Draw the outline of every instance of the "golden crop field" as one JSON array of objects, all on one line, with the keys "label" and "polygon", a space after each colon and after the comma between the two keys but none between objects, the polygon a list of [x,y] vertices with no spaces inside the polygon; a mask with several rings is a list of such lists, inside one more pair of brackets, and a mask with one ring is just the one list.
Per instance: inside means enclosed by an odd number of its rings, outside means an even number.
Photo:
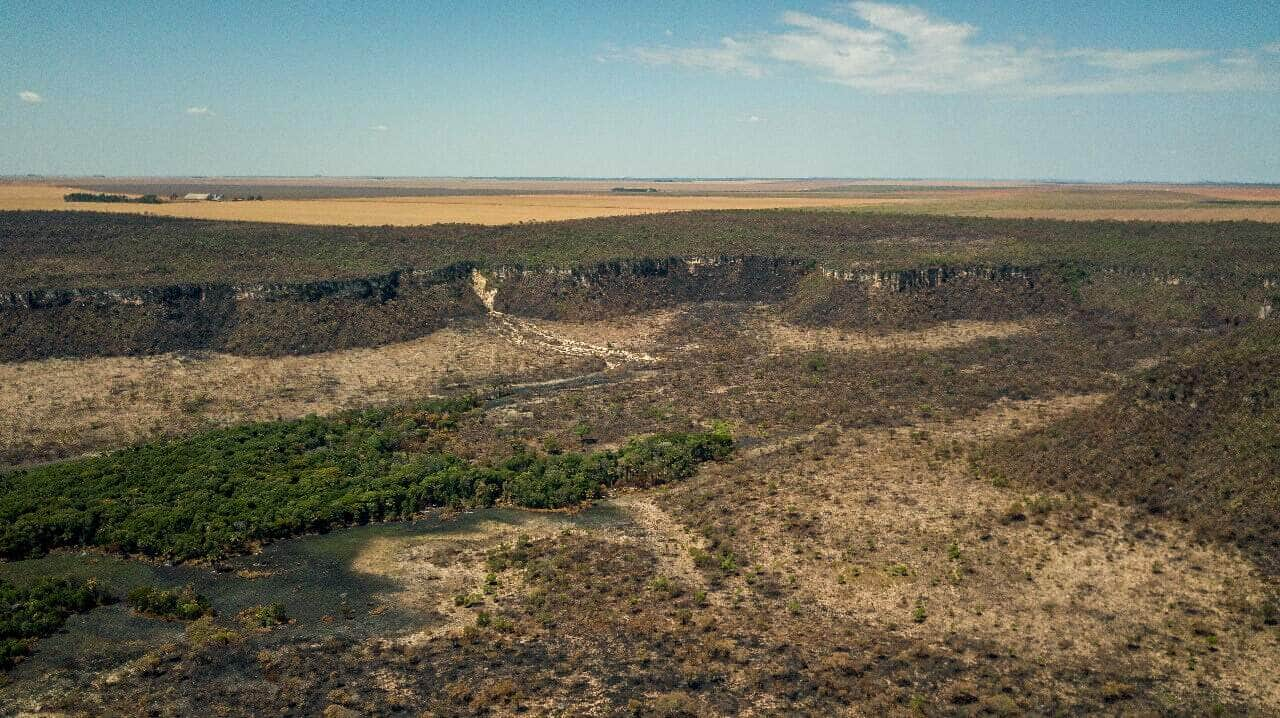
[{"label": "golden crop field", "polygon": [[258,221],[324,225],[416,225],[448,223],[501,224],[708,209],[749,209],[884,206],[887,200],[877,198],[778,197],[750,195],[726,196],[680,196],[609,194],[543,194],[469,195],[306,199],[276,199],[248,202],[175,201],[157,205],[119,204],[88,202],[63,202],[63,195],[76,189],[64,187],[13,184],[0,186],[0,209],[74,210],[137,213],[204,219]]},{"label": "golden crop field", "polygon": [[[1280,223],[1280,187],[1251,187],[1144,185],[1036,185],[888,182],[873,185],[862,182],[776,181],[762,182],[738,181],[661,183],[661,189],[653,194],[610,193],[605,182],[534,180],[506,183],[482,180],[449,180],[431,184],[449,192],[435,195],[412,195],[424,185],[403,184],[406,196],[348,196],[321,198],[271,198],[261,201],[167,201],[162,204],[65,202],[62,195],[84,188],[27,182],[0,183],[0,210],[70,210],[150,214],[192,218],[325,225],[420,225],[445,223],[504,224],[678,211],[782,208],[909,212],[955,215],[1080,220],[1107,219],[1165,221],[1254,220]],[[314,180],[349,192],[375,186],[355,180]],[[401,185],[377,184],[382,194]],[[219,191],[217,182],[207,182],[208,191]],[[626,183],[652,188],[655,183]]]}]

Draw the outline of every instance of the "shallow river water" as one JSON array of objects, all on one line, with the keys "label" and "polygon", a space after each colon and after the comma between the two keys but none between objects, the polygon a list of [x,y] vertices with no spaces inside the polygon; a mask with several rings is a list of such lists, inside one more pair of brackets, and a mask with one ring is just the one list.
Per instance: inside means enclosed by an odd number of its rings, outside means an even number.
[{"label": "shallow river water", "polygon": [[[352,562],[373,542],[475,536],[488,527],[519,529],[522,524],[533,522],[573,528],[603,527],[623,522],[622,514],[606,503],[576,514],[537,513],[506,509],[489,509],[451,515],[436,515],[414,521],[368,525],[275,542],[255,554],[236,557],[221,563],[217,571],[207,566],[161,564],[93,553],[60,553],[36,559],[0,564],[0,577],[20,583],[45,575],[95,577],[120,599],[133,587],[142,584],[177,587],[189,584],[208,597],[221,620],[231,619],[243,609],[270,603],[282,603],[291,622],[271,632],[274,641],[311,640],[338,634],[357,638],[419,629],[435,617],[429,612],[415,612],[385,598],[403,589],[398,579],[357,571]],[[187,623],[138,616],[122,602],[70,617],[63,631],[39,641],[34,655],[0,678],[0,705],[83,686],[90,675],[103,675],[161,645],[181,639]]]}]

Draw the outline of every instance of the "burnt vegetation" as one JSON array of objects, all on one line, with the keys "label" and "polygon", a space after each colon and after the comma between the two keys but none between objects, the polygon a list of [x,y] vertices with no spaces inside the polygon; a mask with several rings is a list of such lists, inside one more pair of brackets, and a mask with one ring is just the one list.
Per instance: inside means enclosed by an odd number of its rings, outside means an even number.
[{"label": "burnt vegetation", "polygon": [[39,638],[49,636],[61,628],[69,616],[87,611],[113,601],[112,597],[94,580],[80,581],[63,578],[44,577],[29,585],[21,586],[0,579],[0,670],[9,669],[31,654]]}]

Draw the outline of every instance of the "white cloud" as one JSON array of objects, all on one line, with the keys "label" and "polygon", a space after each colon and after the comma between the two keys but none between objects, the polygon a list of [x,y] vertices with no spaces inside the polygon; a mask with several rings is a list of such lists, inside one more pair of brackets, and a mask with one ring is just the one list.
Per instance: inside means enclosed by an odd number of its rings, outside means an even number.
[{"label": "white cloud", "polygon": [[379,124],[369,127],[369,131],[380,132],[385,132],[389,130],[388,126],[384,124]]},{"label": "white cloud", "polygon": [[1084,60],[1087,64],[1119,71],[1135,71],[1148,69],[1159,65],[1180,63],[1204,59],[1212,55],[1208,51],[1194,50],[1165,49],[1165,50],[1132,51],[1114,50],[1083,50],[1065,53],[1063,57],[1078,57]]},{"label": "white cloud", "polygon": [[30,90],[24,90],[17,93],[21,101],[28,104],[38,104],[44,102],[44,97],[38,93]]},{"label": "white cloud", "polygon": [[200,116],[212,116],[214,113],[206,106],[193,106],[186,108],[185,113],[189,115]]},{"label": "white cloud", "polygon": [[755,51],[751,44],[742,42],[725,36],[717,47],[706,48],[677,48],[666,46],[634,48],[628,51],[611,55],[607,59],[628,59],[651,65],[676,65],[691,68],[743,75],[749,77],[763,77],[763,69],[747,57]]},{"label": "white cloud", "polygon": [[935,19],[920,10],[913,7],[873,2],[855,2],[851,4],[855,13],[870,25],[901,36],[909,43],[939,47],[960,47],[978,32],[972,25]]},{"label": "white cloud", "polygon": [[[785,28],[778,32],[724,38],[713,47],[640,47],[613,54],[609,59],[627,59],[651,65],[671,65],[736,74],[756,78],[787,68],[810,72],[820,79],[876,93],[916,93],[1085,94],[1155,92],[1198,92],[1280,89],[1280,62],[1253,50],[1214,51],[1174,48],[1138,50],[1112,49],[1075,49],[1063,51],[981,41],[979,27],[936,17],[912,6],[860,1],[846,5],[858,22],[853,24],[799,12],[784,12],[780,19]],[[1279,44],[1262,49],[1280,55]]]},{"label": "white cloud", "polygon": [[763,123],[767,121],[765,118],[755,115],[748,115],[740,118],[740,122],[748,123],[752,124]]},{"label": "white cloud", "polygon": [[851,5],[853,12],[865,23],[865,27],[854,27],[838,22],[795,12],[783,14],[782,21],[793,29],[761,38],[766,53],[775,60],[818,71],[823,78],[854,87],[880,92],[960,92],[986,89],[1021,80],[1034,71],[1035,61],[1001,45],[977,45],[970,42],[977,29],[969,25],[936,20],[923,12],[909,7],[857,1]]}]

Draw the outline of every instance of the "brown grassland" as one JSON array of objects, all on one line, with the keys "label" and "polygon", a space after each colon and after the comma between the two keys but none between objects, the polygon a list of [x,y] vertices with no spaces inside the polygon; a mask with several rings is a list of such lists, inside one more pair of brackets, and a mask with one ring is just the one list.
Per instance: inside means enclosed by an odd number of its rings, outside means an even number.
[{"label": "brown grassland", "polygon": [[[644,316],[594,322],[524,321],[518,328],[537,342],[511,333],[506,326],[458,325],[415,340],[382,346],[271,358],[204,352],[175,352],[150,356],[61,359],[0,363],[0,464],[57,459],[219,425],[330,413],[348,408],[396,402],[406,396],[426,396],[552,380],[604,369],[603,361],[544,341],[530,329],[591,346],[662,354],[661,335],[676,313],[665,311]],[[1011,336],[1029,330],[1028,322],[953,321],[925,331],[882,334],[789,326],[761,307],[751,317],[751,328],[777,350],[894,351],[946,348],[991,337]]]}]

